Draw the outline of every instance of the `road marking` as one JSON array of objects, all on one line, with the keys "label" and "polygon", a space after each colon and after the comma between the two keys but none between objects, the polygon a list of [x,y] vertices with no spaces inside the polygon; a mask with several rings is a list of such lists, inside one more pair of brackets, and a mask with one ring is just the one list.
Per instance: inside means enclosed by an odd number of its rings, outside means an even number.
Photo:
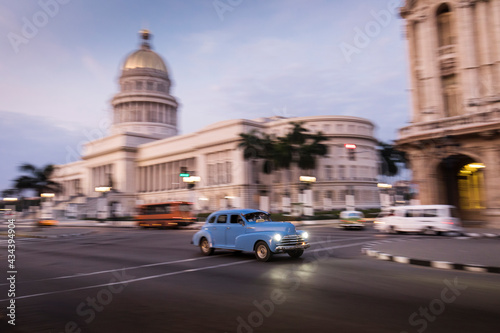
[{"label": "road marking", "polygon": [[[48,292],[15,297],[16,300],[23,299],[31,298],[50,295],[83,290],[90,289],[94,288],[107,287],[120,284],[126,284],[169,276],[195,272],[206,270],[231,266],[253,262],[253,260],[249,260],[247,261],[242,261],[205,267],[199,268],[186,269],[180,271],[161,274],[149,276],[127,280],[115,282],[82,287],[68,289],[56,291]],[[0,303],[1,302],[9,301],[11,299],[0,299]]]},{"label": "road marking", "polygon": [[315,242],[311,242],[308,244],[312,245],[326,243],[330,243],[346,241],[356,240],[369,239],[373,239],[373,237],[359,237],[355,238],[347,238],[331,240]]},{"label": "road marking", "polygon": [[[130,270],[148,267],[152,267],[157,266],[174,264],[194,261],[207,259],[227,256],[231,254],[224,254],[220,255],[208,257],[192,258],[179,260],[148,264],[136,266],[126,267],[114,269],[93,272],[85,273],[78,273],[71,275],[41,279],[36,280],[22,281],[22,283],[28,283],[39,282],[43,281],[64,279],[75,278],[86,276],[110,273],[123,270]],[[0,286],[7,285],[9,283],[4,283],[0,285]]]},{"label": "road marking", "polygon": [[317,249],[308,251],[309,252],[317,252],[327,250],[342,248],[349,247],[357,246],[370,243],[371,242],[366,241],[365,242],[361,242],[352,244],[341,245],[330,247]]}]

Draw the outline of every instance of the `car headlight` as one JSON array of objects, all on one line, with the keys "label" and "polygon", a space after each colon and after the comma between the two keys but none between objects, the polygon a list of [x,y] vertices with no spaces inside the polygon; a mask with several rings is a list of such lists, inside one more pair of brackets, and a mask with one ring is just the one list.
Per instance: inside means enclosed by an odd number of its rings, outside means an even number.
[{"label": "car headlight", "polygon": [[275,234],[273,238],[275,238],[273,239],[277,241],[277,242],[281,241],[282,237],[280,234]]},{"label": "car headlight", "polygon": [[309,235],[308,232],[303,232],[302,235],[303,240],[304,239],[308,239]]}]

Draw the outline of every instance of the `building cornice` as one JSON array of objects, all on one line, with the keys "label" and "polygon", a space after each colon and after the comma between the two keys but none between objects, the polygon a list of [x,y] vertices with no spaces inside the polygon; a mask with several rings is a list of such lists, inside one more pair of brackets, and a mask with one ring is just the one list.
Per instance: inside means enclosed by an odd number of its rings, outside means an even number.
[{"label": "building cornice", "polygon": [[118,152],[129,152],[136,153],[138,149],[139,148],[133,147],[122,146],[120,147],[114,148],[106,150],[101,151],[97,153],[93,153],[83,156],[82,155],[82,160],[89,160],[98,157]]}]

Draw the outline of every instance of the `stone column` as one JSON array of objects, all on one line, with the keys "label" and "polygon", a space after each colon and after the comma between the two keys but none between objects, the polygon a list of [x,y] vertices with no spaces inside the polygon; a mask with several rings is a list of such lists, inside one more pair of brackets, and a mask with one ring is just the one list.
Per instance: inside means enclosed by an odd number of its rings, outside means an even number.
[{"label": "stone column", "polygon": [[406,30],[409,52],[410,76],[410,82],[412,90],[411,98],[412,100],[412,118],[414,122],[419,122],[421,117],[421,111],[419,108],[419,100],[420,96],[419,87],[419,79],[417,73],[417,68],[420,61],[420,53],[416,46],[418,45],[417,34],[415,34],[415,30],[418,26],[417,22],[408,20],[406,26]]},{"label": "stone column", "polygon": [[[487,219],[490,223],[491,226],[500,227],[500,175],[500,149],[493,146],[485,149],[483,154],[484,158],[484,163],[486,167],[484,170],[484,206],[486,207],[485,214]],[[495,225],[491,222],[496,222],[496,225]]]},{"label": "stone column", "polygon": [[491,16],[488,11],[491,4],[487,1],[479,1],[476,5],[476,19],[478,30],[477,28],[478,48],[478,54],[480,62],[480,80],[479,93],[482,98],[492,95],[492,68],[493,70],[492,62],[490,42],[489,36],[493,33],[494,28],[490,24],[490,20]]},{"label": "stone column", "polygon": [[478,98],[477,92],[478,90],[478,81],[476,53],[476,47],[474,37],[474,30],[473,3],[469,1],[461,1],[458,6],[458,30],[459,46],[461,59],[462,83],[463,94],[465,102],[467,103]]},{"label": "stone column", "polygon": [[492,48],[493,74],[493,94],[500,95],[500,0],[490,0],[490,5],[489,12],[491,20],[489,25],[492,32],[492,36],[491,40]]},{"label": "stone column", "polygon": [[426,61],[425,66],[427,73],[428,79],[427,83],[429,112],[435,112],[431,119],[441,118],[445,116],[443,99],[442,95],[441,78],[439,65],[438,52],[437,50],[438,46],[438,39],[436,17],[434,12],[430,12],[427,16],[427,19],[424,21],[426,34],[422,36],[426,41]]}]

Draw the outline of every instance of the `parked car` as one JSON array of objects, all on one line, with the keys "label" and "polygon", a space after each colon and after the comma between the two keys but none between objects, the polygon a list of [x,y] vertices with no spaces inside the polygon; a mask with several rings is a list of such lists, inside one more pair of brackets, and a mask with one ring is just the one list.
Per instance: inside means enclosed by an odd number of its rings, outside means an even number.
[{"label": "parked car", "polygon": [[385,208],[375,220],[374,225],[375,229],[385,232],[420,232],[428,234],[438,234],[442,232],[462,232],[461,222],[456,207],[449,205],[416,205],[414,206],[398,206]]},{"label": "parked car", "polygon": [[362,212],[358,211],[342,211],[340,214],[340,227],[344,228],[345,229],[364,229],[365,226],[364,221],[364,215]]},{"label": "parked car", "polygon": [[230,250],[254,252],[258,261],[267,261],[271,259],[272,255],[280,253],[286,253],[293,258],[299,258],[310,245],[307,241],[309,234],[305,231],[296,230],[294,224],[287,222],[275,222],[271,220],[270,214],[264,211],[252,209],[236,209],[232,210],[223,210],[215,212],[209,215],[205,223],[199,231],[194,235],[191,243],[199,247],[203,255],[212,255],[215,249],[225,249]]}]

